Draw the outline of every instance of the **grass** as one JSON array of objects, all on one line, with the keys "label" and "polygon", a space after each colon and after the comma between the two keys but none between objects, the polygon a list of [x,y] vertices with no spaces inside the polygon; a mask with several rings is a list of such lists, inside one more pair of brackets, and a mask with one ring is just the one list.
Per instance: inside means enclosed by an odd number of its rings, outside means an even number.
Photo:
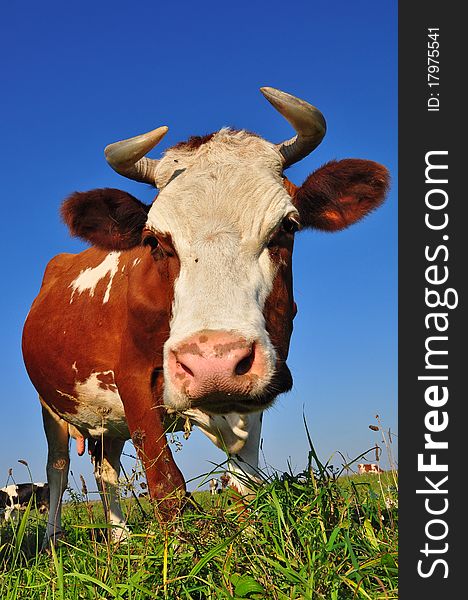
[{"label": "grass", "polygon": [[[247,506],[240,506],[232,491],[213,496],[206,492],[193,493],[196,504],[190,505],[171,525],[161,528],[155,519],[143,515],[135,500],[125,500],[124,505],[133,534],[128,544],[115,546],[106,541],[104,521],[100,504],[75,494],[64,508],[65,540],[49,553],[39,553],[45,522],[30,506],[15,527],[5,523],[0,530],[0,596],[1,600],[104,599],[136,600],[151,599],[299,599],[397,599],[397,525],[395,472],[373,475],[337,477],[319,462],[313,469],[311,455],[308,467],[299,475],[286,474],[274,476],[268,484],[258,488]],[[151,516],[152,509],[148,501],[142,499],[144,512]]]}]

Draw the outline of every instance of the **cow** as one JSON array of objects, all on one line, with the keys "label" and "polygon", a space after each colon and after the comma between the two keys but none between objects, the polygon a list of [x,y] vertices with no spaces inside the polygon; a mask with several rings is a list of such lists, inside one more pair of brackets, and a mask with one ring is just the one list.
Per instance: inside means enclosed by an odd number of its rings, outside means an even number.
[{"label": "cow", "polygon": [[250,481],[261,481],[258,462],[263,411],[272,405],[278,395],[291,390],[292,376],[286,363],[296,310],[292,282],[292,255],[295,232],[309,228],[332,232],[342,230],[366,216],[383,202],[390,180],[386,167],[365,159],[332,160],[310,174],[300,187],[285,177],[284,170],[314,151],[327,131],[324,115],[308,102],[282,91],[268,87],[260,89],[267,100],[296,129],[293,138],[274,144],[249,131],[227,128],[174,145],[158,160],[146,156],[167,133],[167,126],[106,146],[106,161],[120,175],[158,188],[158,194],[150,207],[126,192],[111,188],[72,193],[62,205],[61,214],[71,233],[92,245],[79,254],[59,254],[46,267],[41,289],[25,322],[22,347],[25,366],[40,399],[48,447],[47,476],[50,487],[50,513],[44,544],[61,536],[61,497],[68,481],[70,432],[82,454],[86,440],[91,445],[96,478],[115,540],[124,540],[128,533],[117,495],[119,460],[125,440],[131,439],[143,464],[157,519],[169,520],[177,513],[186,490],[184,478],[174,461],[165,435],[166,431],[189,431],[194,423],[228,456],[229,483],[242,495],[248,494]]},{"label": "cow", "polygon": [[230,479],[229,474],[229,473],[225,471],[221,476],[220,478],[221,484],[221,491],[223,491],[228,487]]},{"label": "cow", "polygon": [[32,497],[32,508],[36,508],[41,514],[46,512],[49,508],[49,487],[47,483],[24,483],[20,484],[13,484],[0,488],[0,518],[8,521],[15,516],[18,512],[26,509]]},{"label": "cow", "polygon": [[211,495],[215,495],[217,494],[218,486],[218,480],[215,478],[211,478],[209,482],[209,487],[210,493]]},{"label": "cow", "polygon": [[358,464],[358,473],[361,474],[370,473],[374,474],[383,473],[384,471],[380,467],[380,466],[374,463],[368,464],[367,464],[362,463]]}]

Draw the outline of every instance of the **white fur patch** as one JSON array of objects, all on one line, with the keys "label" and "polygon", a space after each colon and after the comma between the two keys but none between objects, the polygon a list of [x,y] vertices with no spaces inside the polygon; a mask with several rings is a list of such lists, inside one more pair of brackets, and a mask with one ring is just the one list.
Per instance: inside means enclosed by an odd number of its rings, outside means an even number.
[{"label": "white fur patch", "polygon": [[4,487],[0,488],[0,489],[8,495],[10,503],[12,502],[12,498],[17,495],[17,488],[16,484],[11,484],[8,486]]},{"label": "white fur patch", "polygon": [[241,450],[232,454],[229,458],[228,468],[229,478],[229,485],[235,488],[243,495],[247,495],[259,484],[263,482],[263,477],[259,468],[259,456],[261,436],[262,420],[262,413],[255,413],[250,415],[248,427],[248,435]]},{"label": "white fur patch", "polygon": [[118,270],[120,252],[110,252],[103,261],[95,267],[84,269],[79,275],[69,286],[72,290],[70,301],[72,304],[75,293],[81,294],[87,290],[92,298],[94,296],[96,287],[101,280],[109,275],[109,281],[103,299],[103,304],[109,301],[112,284],[113,279]]},{"label": "white fur patch", "polygon": [[236,413],[229,413],[225,415],[210,415],[198,409],[190,409],[183,412],[183,415],[188,417],[193,424],[199,427],[208,438],[219,448],[230,454],[240,452],[244,446],[249,436],[249,431],[253,421],[257,418],[257,414],[249,414],[243,415]]},{"label": "white fur patch", "polygon": [[92,372],[86,380],[76,382],[73,396],[57,390],[58,393],[74,401],[76,405],[76,413],[61,415],[66,421],[72,424],[81,431],[88,431],[90,435],[95,438],[105,435],[109,435],[123,439],[129,439],[129,434],[124,409],[114,378],[114,374],[112,370],[101,372]]}]

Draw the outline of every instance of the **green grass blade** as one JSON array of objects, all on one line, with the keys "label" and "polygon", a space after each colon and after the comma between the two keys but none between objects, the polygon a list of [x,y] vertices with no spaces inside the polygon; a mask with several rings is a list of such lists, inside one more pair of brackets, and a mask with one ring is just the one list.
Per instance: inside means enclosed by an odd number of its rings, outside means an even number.
[{"label": "green grass blade", "polygon": [[85,581],[86,582],[91,583],[95,586],[104,590],[114,598],[116,597],[116,591],[104,583],[93,576],[83,573],[79,573],[74,572],[70,573],[66,573],[65,576],[67,578],[76,578],[81,581]]}]

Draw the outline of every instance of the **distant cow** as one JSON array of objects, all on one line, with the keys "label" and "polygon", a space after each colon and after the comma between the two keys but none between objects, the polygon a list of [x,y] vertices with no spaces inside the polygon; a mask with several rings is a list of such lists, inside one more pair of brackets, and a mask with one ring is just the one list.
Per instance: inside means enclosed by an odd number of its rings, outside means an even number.
[{"label": "distant cow", "polygon": [[222,488],[220,489],[225,490],[226,488],[229,484],[229,479],[230,481],[229,474],[226,472],[225,471],[221,477],[220,478]]},{"label": "distant cow", "polygon": [[47,483],[25,483],[23,484],[12,484],[8,486],[0,488],[0,517],[7,521],[17,512],[26,509],[33,496],[32,507],[38,509],[40,513],[46,512],[49,508],[49,487]]},{"label": "distant cow", "polygon": [[295,233],[302,229],[336,232],[353,225],[382,204],[388,185],[388,171],[380,164],[364,159],[333,160],[311,173],[299,187],[285,177],[283,171],[312,152],[325,136],[326,122],[320,111],[302,99],[272,88],[261,88],[264,95],[297,131],[293,137],[275,145],[248,131],[225,129],[180,143],[167,150],[159,161],[145,156],[167,133],[167,126],[105,147],[108,164],[122,176],[158,187],[159,193],[150,207],[126,192],[110,188],[73,193],[62,206],[62,217],[72,233],[93,246],[79,254],[59,254],[47,266],[40,293],[28,314],[23,335],[23,353],[27,371],[40,397],[48,449],[47,475],[51,493],[51,505],[45,543],[61,534],[60,507],[69,471],[69,435],[75,438],[79,455],[87,443],[99,441],[101,450],[92,454],[99,491],[107,497],[106,514],[115,528],[111,535],[118,540],[127,535],[117,492],[120,457],[126,439],[131,439],[145,468],[148,489],[163,518],[172,518],[186,489],[185,479],[174,461],[164,433],[195,424],[219,447],[228,453],[229,485],[246,494],[246,476],[257,479],[262,412],[273,404],[278,395],[292,388],[292,376],[286,363],[296,308],[293,296],[292,257]]},{"label": "distant cow", "polygon": [[212,478],[209,483],[209,487],[211,495],[216,495],[218,487],[218,481],[216,478]]},{"label": "distant cow", "polygon": [[369,464],[365,464],[361,463],[362,464],[358,464],[358,473],[361,474],[368,473],[372,473],[376,474],[385,472],[376,464],[374,463]]}]

